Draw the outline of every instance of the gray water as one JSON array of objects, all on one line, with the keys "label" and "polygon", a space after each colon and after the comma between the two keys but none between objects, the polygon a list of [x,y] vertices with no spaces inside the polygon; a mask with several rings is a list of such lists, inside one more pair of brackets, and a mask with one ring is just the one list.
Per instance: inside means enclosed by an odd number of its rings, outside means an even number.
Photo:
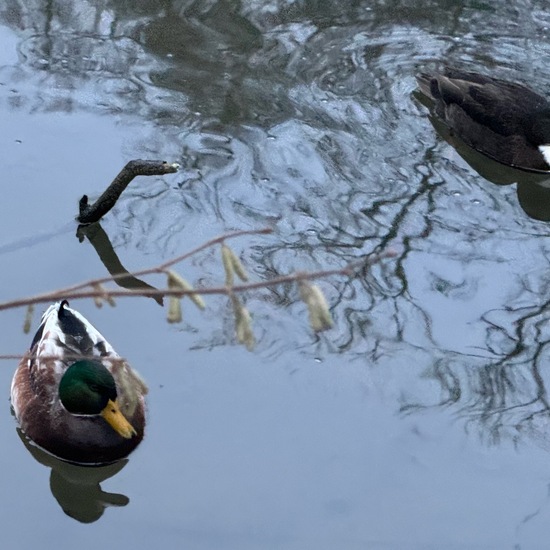
[{"label": "gray water", "polygon": [[[416,72],[452,64],[526,84],[543,93],[548,90],[549,18],[547,2],[267,1],[4,1],[0,3],[0,146],[2,193],[0,204],[1,301],[37,294],[106,275],[108,268],[90,241],[75,238],[78,199],[85,193],[96,198],[127,161],[134,158],[163,159],[183,165],[176,175],[136,179],[101,224],[117,258],[129,272],[156,265],[228,231],[272,227],[275,232],[230,241],[255,282],[299,270],[339,268],[372,252],[391,249],[398,253],[355,280],[334,276],[318,283],[326,294],[336,324],[317,336],[309,328],[306,310],[293,284],[244,294],[258,345],[250,352],[236,342],[232,314],[226,298],[209,296],[204,314],[186,303],[182,324],[168,325],[165,311],[149,298],[126,298],[98,310],[88,299],[70,303],[89,318],[150,385],[147,437],[129,461],[109,468],[82,472],[26,448],[17,433],[7,397],[16,360],[2,360],[0,385],[7,400],[0,418],[2,507],[0,537],[2,548],[93,549],[108,545],[119,548],[276,549],[535,549],[548,547],[550,503],[549,406],[545,387],[550,356],[549,201],[547,187],[518,173],[501,169],[461,148],[431,124],[426,107],[414,96]],[[224,276],[217,248],[198,254],[177,269],[198,286],[223,286]],[[33,336],[22,333],[23,310],[1,311],[0,354],[22,354]],[[147,281],[162,287],[161,276]]]}]

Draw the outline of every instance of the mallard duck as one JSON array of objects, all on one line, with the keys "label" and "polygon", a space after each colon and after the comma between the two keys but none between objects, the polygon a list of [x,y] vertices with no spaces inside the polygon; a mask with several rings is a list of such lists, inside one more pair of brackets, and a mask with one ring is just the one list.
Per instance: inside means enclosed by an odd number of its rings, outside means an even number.
[{"label": "mallard duck", "polygon": [[434,101],[434,113],[445,122],[452,132],[471,147],[500,163],[524,170],[538,172],[550,172],[550,103],[543,97],[522,85],[474,73],[447,68],[440,74],[420,74],[417,79],[421,93]]},{"label": "mallard duck", "polygon": [[145,397],[147,387],[141,378],[115,351],[102,335],[78,312],[65,300],[50,306],[43,315],[40,326],[33,339],[30,349],[22,359],[13,377],[11,388],[11,401],[14,413],[25,435],[36,444],[57,457],[70,462],[86,464],[102,464],[114,462],[126,456],[136,448],[143,438],[145,423]]}]

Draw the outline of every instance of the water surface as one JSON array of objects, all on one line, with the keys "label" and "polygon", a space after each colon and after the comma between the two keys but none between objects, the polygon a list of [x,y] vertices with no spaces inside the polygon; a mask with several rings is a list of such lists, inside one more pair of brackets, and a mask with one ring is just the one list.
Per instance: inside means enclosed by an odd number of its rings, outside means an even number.
[{"label": "water surface", "polygon": [[[31,455],[20,440],[6,400],[0,426],[4,444],[0,460],[3,484],[2,543],[11,548],[94,548],[111,542],[122,548],[285,548],[461,549],[544,548],[549,534],[548,400],[545,387],[549,361],[548,188],[517,173],[505,172],[453,145],[431,125],[426,107],[414,96],[416,72],[452,64],[528,84],[543,93],[547,90],[548,16],[544,2],[367,2],[266,1],[54,2],[9,0],[0,9],[0,151],[4,197],[0,204],[1,301],[36,294],[108,274],[90,241],[78,242],[74,220],[82,193],[96,198],[127,161],[134,158],[164,159],[182,164],[179,174],[135,180],[101,224],[120,262],[128,271],[153,266],[230,230],[273,227],[273,234],[244,237],[230,243],[256,281],[299,270],[341,267],[369,253],[391,248],[398,254],[353,281],[339,276],[321,282],[336,324],[332,330],[314,335],[295,286],[288,285],[245,294],[258,345],[251,353],[236,343],[231,309],[224,298],[209,297],[205,314],[187,305],[181,325],[167,325],[164,311],[150,298],[125,299],[99,310],[86,300],[73,302],[150,383],[148,433],[144,443],[117,472],[98,472],[93,480]],[[224,284],[218,250],[209,250],[182,265],[179,271],[199,286]],[[23,311],[3,311],[0,348],[4,354],[21,354],[31,341],[22,331]],[[2,362],[0,383],[7,397],[15,361]]]}]

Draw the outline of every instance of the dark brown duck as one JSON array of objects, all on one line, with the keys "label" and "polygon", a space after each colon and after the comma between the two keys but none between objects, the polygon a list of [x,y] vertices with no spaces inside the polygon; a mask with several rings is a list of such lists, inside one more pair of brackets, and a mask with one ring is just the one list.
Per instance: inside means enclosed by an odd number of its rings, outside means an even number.
[{"label": "dark brown duck", "polygon": [[447,68],[440,74],[421,73],[417,78],[420,91],[434,102],[433,111],[449,128],[452,132],[468,145],[483,154],[503,164],[527,171],[542,172],[550,172],[550,103],[542,96],[522,85],[470,72]]}]

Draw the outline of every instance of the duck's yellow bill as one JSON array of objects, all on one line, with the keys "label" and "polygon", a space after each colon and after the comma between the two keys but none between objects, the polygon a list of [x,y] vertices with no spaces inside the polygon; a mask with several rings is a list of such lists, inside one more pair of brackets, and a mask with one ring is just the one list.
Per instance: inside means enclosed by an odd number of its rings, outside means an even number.
[{"label": "duck's yellow bill", "polygon": [[106,407],[102,410],[101,415],[118,434],[127,439],[131,438],[138,434],[122,413],[116,401],[109,400]]}]

